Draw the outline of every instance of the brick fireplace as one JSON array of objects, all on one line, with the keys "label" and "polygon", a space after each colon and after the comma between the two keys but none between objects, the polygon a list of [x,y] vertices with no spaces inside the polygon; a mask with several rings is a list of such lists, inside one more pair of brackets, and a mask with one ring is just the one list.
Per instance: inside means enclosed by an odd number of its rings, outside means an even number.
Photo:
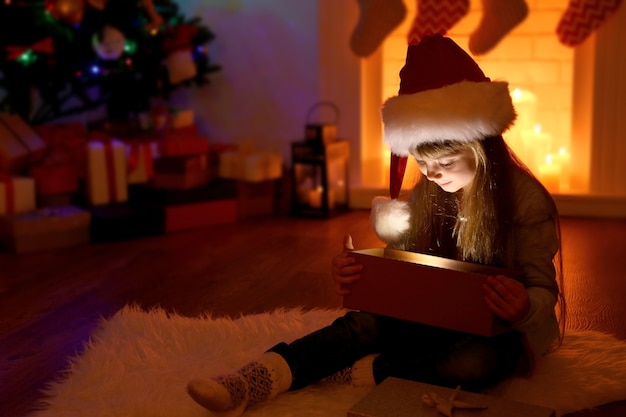
[{"label": "brick fireplace", "polygon": [[[529,11],[528,17],[488,53],[474,58],[490,78],[508,80],[518,115],[516,126],[504,135],[510,145],[552,192],[563,214],[617,217],[626,217],[626,164],[622,160],[626,153],[626,125],[621,120],[626,111],[626,56],[623,52],[626,39],[626,7],[622,7],[582,44],[575,48],[562,45],[555,34],[556,25],[568,5],[568,0],[527,0]],[[352,71],[351,76],[358,73],[361,114],[358,129],[360,142],[355,146],[351,162],[358,166],[352,172],[351,206],[367,208],[372,196],[384,194],[388,183],[388,150],[381,142],[382,129],[378,115],[380,103],[397,94],[399,83],[398,75],[406,55],[406,35],[416,11],[417,2],[405,1],[408,11],[405,21],[388,37],[376,53],[360,62],[357,71]],[[478,26],[482,13],[480,1],[472,0],[469,13],[452,28],[448,35],[467,51],[469,35]],[[416,172],[415,164],[410,161],[404,185],[409,187]]]}]

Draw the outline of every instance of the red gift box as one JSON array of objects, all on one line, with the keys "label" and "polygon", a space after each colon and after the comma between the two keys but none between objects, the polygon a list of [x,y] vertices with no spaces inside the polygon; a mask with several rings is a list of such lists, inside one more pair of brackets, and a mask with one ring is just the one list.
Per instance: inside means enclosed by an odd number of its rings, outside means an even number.
[{"label": "red gift box", "polygon": [[510,330],[510,325],[499,319],[488,308],[484,300],[482,286],[488,275],[504,275],[512,277],[520,276],[518,272],[494,267],[392,249],[376,248],[350,252],[363,267],[360,280],[350,287],[351,293],[343,298],[343,306],[349,308],[478,335],[491,336]]},{"label": "red gift box", "polygon": [[88,142],[88,158],[87,191],[91,205],[97,205],[106,204],[114,202],[125,202],[128,198],[128,192],[126,152],[123,142],[113,139],[105,142],[95,141]]},{"label": "red gift box", "polygon": [[4,232],[2,238],[4,246],[14,253],[25,253],[71,246],[89,242],[90,212],[71,206],[46,208],[28,212],[6,216],[0,218],[1,228]]},{"label": "red gift box", "polygon": [[46,144],[34,130],[19,116],[15,114],[5,113],[0,113],[0,169],[9,172],[14,172],[23,168],[30,163],[40,160],[44,155],[46,148]]},{"label": "red gift box", "polygon": [[75,166],[76,175],[80,178],[84,177],[86,170],[86,162],[87,134],[81,123],[61,123],[57,124],[52,124],[40,125],[33,128],[47,145],[48,151],[43,160],[42,164],[60,165],[61,164]]},{"label": "red gift box", "polygon": [[36,205],[35,200],[35,182],[32,178],[22,177],[13,177],[0,173],[0,215],[27,212],[35,209]]},{"label": "red gift box", "polygon": [[221,224],[234,223],[237,221],[237,199],[226,199],[222,200],[214,200],[202,202],[181,205],[165,206],[166,223],[165,228],[166,232],[170,232],[203,227]]}]

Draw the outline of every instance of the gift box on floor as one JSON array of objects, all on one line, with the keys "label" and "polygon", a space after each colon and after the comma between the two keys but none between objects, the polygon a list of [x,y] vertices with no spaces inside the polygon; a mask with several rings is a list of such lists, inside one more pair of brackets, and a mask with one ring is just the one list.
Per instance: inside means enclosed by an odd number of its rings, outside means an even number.
[{"label": "gift box on floor", "polygon": [[33,178],[12,176],[6,175],[0,173],[0,215],[26,212],[34,210],[36,206],[35,187],[35,182]]},{"label": "gift box on floor", "polygon": [[[373,389],[347,412],[347,417],[440,417],[445,416],[436,409],[437,402],[433,403],[431,398],[437,399],[442,403],[441,399],[449,399],[456,390],[433,385],[389,377]],[[501,417],[552,417],[556,416],[556,411],[549,408],[521,402],[507,400],[497,397],[468,392],[461,390],[454,395],[455,400],[477,406],[482,408],[465,408],[457,407],[452,409],[452,416]]]},{"label": "gift box on floor", "polygon": [[19,116],[15,114],[0,112],[0,170],[10,172],[14,172],[24,167],[29,163],[36,162],[42,158],[46,148],[46,144],[32,128]]},{"label": "gift box on floor", "polygon": [[79,172],[77,166],[66,161],[60,161],[48,160],[41,164],[33,166],[29,169],[29,174],[34,178],[36,186],[36,191],[38,196],[43,196],[55,194],[65,194],[77,192],[79,188]]},{"label": "gift box on floor", "polygon": [[217,180],[208,184],[198,187],[190,189],[172,189],[158,188],[151,185],[134,185],[129,188],[129,202],[133,205],[148,205],[165,206],[189,204],[213,200],[231,200],[237,198],[237,187],[236,183],[232,181]]},{"label": "gift box on floor", "polygon": [[240,219],[247,219],[251,218],[271,215],[276,213],[276,202],[277,187],[276,180],[264,180],[266,181],[255,182],[237,181],[238,197],[238,211]]},{"label": "gift box on floor", "polygon": [[486,336],[493,336],[509,330],[510,326],[495,316],[486,305],[482,286],[487,276],[504,275],[515,278],[519,276],[519,272],[494,267],[398,250],[381,248],[373,248],[350,252],[363,267],[360,280],[349,287],[351,293],[343,298],[344,307],[412,321],[463,332]]},{"label": "gift box on floor", "polygon": [[89,212],[74,206],[63,206],[52,208],[45,208],[29,212],[10,215],[0,217],[3,243],[4,247],[15,253],[27,253],[77,245],[89,242],[89,234],[90,216]]},{"label": "gift box on floor", "polygon": [[155,160],[155,172],[153,184],[155,188],[178,189],[187,189],[199,187],[211,181],[213,177],[209,168],[207,154],[194,155],[170,157],[164,156]]},{"label": "gift box on floor", "polygon": [[87,192],[90,204],[97,205],[127,201],[128,193],[126,151],[123,142],[114,139],[106,142],[94,141],[88,142],[87,159]]},{"label": "gift box on floor", "polygon": [[237,220],[237,199],[221,199],[187,204],[168,206],[164,207],[165,213],[165,228],[166,232],[171,232],[223,224],[235,223]]},{"label": "gift box on floor", "polygon": [[152,180],[155,172],[154,163],[158,153],[158,143],[155,141],[138,141],[130,140],[125,142],[127,163],[127,180],[128,184],[146,183]]},{"label": "gift box on floor", "polygon": [[92,218],[90,232],[90,237],[92,242],[109,242],[126,240],[144,237],[162,235],[165,230],[165,214],[163,210],[157,207],[143,206],[142,207],[132,206],[126,203],[112,203],[106,205],[94,206],[89,208]]}]

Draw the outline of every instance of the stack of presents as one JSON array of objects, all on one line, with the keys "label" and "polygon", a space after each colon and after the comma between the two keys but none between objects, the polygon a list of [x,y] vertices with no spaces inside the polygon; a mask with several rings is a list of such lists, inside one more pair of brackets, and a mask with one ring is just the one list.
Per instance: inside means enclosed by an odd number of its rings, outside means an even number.
[{"label": "stack of presents", "polygon": [[141,129],[104,123],[86,128],[80,123],[66,123],[31,126],[17,115],[0,111],[0,242],[3,250],[18,253],[32,252],[91,242],[106,242],[151,236],[219,224],[230,223],[257,215],[272,214],[275,208],[276,183],[283,175],[282,157],[275,152],[255,150],[252,146],[213,144],[199,133],[191,109],[169,113],[167,125],[160,129]]}]

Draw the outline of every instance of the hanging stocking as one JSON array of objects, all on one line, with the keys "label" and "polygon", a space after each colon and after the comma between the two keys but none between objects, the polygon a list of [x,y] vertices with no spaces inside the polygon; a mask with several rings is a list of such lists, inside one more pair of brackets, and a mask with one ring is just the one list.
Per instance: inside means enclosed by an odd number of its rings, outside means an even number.
[{"label": "hanging stocking", "polygon": [[471,35],[469,41],[469,49],[475,55],[485,54],[498,44],[503,37],[526,18],[528,11],[528,6],[524,0],[482,0],[483,4],[483,15],[478,27]]},{"label": "hanging stocking", "polygon": [[406,8],[402,0],[358,0],[360,11],[360,15],[359,20],[351,36],[350,43],[351,50],[359,57],[365,57],[374,52],[390,32],[398,26],[403,21],[406,14]]},{"label": "hanging stocking", "polygon": [[425,36],[438,33],[445,35],[461,18],[467,14],[469,7],[469,0],[418,0],[418,11],[408,35],[408,44],[416,44]]},{"label": "hanging stocking", "polygon": [[575,46],[581,43],[611,15],[619,8],[622,0],[570,0],[568,7],[558,24],[556,31],[559,39],[562,44],[569,46]]}]

